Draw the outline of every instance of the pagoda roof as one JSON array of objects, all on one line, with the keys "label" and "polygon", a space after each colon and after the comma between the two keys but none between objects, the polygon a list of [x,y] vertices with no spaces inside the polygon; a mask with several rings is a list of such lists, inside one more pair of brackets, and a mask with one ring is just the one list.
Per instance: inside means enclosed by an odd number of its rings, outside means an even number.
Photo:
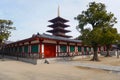
[{"label": "pagoda roof", "polygon": [[65,27],[69,27],[70,26],[63,23],[59,22],[53,24],[52,25],[48,25],[48,27],[54,28],[59,26],[65,28]]},{"label": "pagoda roof", "polygon": [[49,20],[49,22],[56,23],[58,21],[63,22],[61,23],[69,22],[69,20],[67,20],[59,16],[51,20]]},{"label": "pagoda roof", "polygon": [[72,32],[69,30],[59,29],[58,27],[58,29],[50,30],[46,31],[51,33],[58,32],[63,32],[61,33],[65,32],[63,33]]}]

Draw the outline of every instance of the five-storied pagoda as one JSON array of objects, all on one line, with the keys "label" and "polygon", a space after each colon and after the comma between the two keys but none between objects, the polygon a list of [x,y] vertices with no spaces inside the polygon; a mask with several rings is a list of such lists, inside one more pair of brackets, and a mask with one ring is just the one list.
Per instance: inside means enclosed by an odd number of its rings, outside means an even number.
[{"label": "five-storied pagoda", "polygon": [[61,17],[60,18],[59,8],[58,6],[58,16],[55,18],[51,20],[48,21],[54,24],[49,25],[47,26],[54,29],[46,31],[53,34],[53,35],[67,38],[68,38],[72,37],[65,34],[72,31],[68,30],[64,29],[70,26],[65,24],[67,22],[68,22],[70,21],[65,19]]}]

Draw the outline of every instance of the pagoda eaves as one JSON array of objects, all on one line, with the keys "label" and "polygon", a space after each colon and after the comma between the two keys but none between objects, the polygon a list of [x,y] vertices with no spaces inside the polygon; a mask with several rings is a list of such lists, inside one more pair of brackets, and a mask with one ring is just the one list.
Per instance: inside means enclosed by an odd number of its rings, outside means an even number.
[{"label": "pagoda eaves", "polygon": [[48,30],[47,32],[53,33],[54,32],[65,32],[63,33],[72,32],[69,30],[65,30],[59,29],[55,29],[53,30]]},{"label": "pagoda eaves", "polygon": [[69,22],[69,20],[67,20],[59,16],[53,19],[48,21],[49,22],[56,23],[56,21],[59,21],[63,23]]},{"label": "pagoda eaves", "polygon": [[47,26],[53,28],[54,28],[58,26],[65,28],[65,27],[69,27],[71,25],[67,25],[59,22],[60,23],[57,23],[53,24]]}]

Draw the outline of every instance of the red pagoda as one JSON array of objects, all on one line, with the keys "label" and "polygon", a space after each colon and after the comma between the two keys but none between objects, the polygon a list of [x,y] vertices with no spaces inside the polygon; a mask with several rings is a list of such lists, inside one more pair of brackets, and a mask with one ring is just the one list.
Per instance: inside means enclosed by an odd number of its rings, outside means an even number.
[{"label": "red pagoda", "polygon": [[64,29],[70,26],[65,24],[67,22],[69,22],[69,20],[67,20],[59,16],[59,6],[58,8],[58,17],[55,18],[51,20],[48,21],[54,24],[50,25],[47,26],[54,29],[46,31],[53,34],[53,35],[62,37],[69,38],[73,36],[69,36],[65,34],[72,31]]}]

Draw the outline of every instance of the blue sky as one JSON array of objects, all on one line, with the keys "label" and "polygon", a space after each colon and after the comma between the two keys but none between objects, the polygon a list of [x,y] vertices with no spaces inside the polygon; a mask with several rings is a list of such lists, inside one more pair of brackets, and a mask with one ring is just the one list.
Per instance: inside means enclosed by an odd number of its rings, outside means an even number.
[{"label": "blue sky", "polygon": [[66,29],[73,31],[67,34],[73,36],[73,38],[77,37],[79,34],[76,29],[78,22],[74,20],[74,16],[75,17],[82,12],[80,11],[86,10],[87,8],[88,3],[91,2],[95,1],[96,2],[101,2],[105,4],[107,8],[108,12],[110,12],[114,13],[117,18],[118,23],[114,26],[118,29],[118,32],[120,32],[120,0],[1,0],[0,3],[0,19],[9,19],[13,21],[15,23],[12,25],[16,27],[16,30],[14,31],[12,31],[11,38],[10,36],[9,40],[14,41],[24,39],[32,36],[32,34],[36,34],[38,31],[40,34],[44,33],[48,33],[45,31],[52,29],[46,26],[52,24],[47,21],[56,17],[57,17],[57,9],[59,4],[60,6],[60,16],[64,18],[69,20],[71,22],[65,23],[71,26],[70,27]]}]

